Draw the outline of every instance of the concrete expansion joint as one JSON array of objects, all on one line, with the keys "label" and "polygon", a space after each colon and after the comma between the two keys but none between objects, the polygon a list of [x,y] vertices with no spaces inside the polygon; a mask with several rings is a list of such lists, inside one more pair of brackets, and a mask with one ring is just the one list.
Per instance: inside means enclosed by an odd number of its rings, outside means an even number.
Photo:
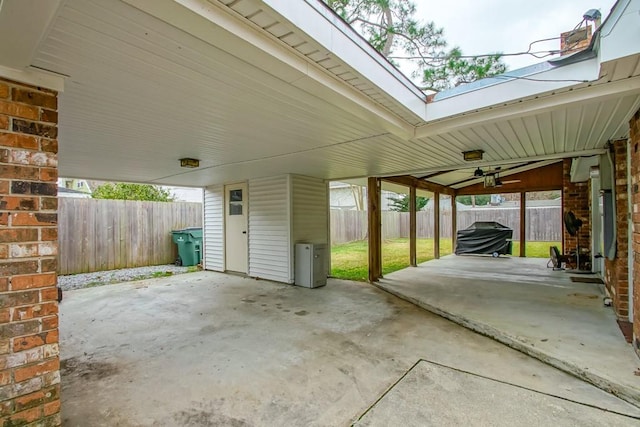
[{"label": "concrete expansion joint", "polygon": [[375,281],[374,286],[386,292],[425,310],[444,318],[479,334],[492,339],[520,352],[593,385],[635,406],[640,408],[640,394],[632,388],[610,380],[568,361],[549,355],[526,342],[488,325],[470,319],[434,306],[416,298],[405,295],[389,286]]},{"label": "concrete expansion joint", "polygon": [[520,385],[515,383],[494,378],[445,364],[433,361],[428,359],[420,358],[406,371],[386,390],[381,394],[379,398],[366,409],[350,426],[353,427],[363,418],[418,366],[422,363],[426,363],[438,367],[479,378],[528,391],[533,393],[558,399],[575,404],[594,409],[618,415],[635,420],[640,420],[640,416],[637,416],[609,409],[598,405],[582,402],[556,394],[539,391],[533,388]]}]

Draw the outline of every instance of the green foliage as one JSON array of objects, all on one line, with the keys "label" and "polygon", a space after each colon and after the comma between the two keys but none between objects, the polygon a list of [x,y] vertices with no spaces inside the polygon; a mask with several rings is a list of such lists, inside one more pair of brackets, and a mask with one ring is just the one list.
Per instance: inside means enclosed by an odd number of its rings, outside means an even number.
[{"label": "green foliage", "polygon": [[[368,244],[366,240],[334,245],[331,249],[331,276],[341,279],[360,281],[366,281],[368,277]],[[387,274],[401,269],[409,267],[409,240],[405,238],[385,240],[382,246],[383,260],[383,274]],[[540,242],[526,242],[526,255],[530,258],[549,258],[549,246],[561,246],[559,242]],[[418,263],[426,262],[434,258],[433,249],[433,239],[419,238],[417,242],[417,258]],[[440,256],[453,253],[452,242],[451,238],[440,238]],[[513,254],[519,254],[519,242],[515,241],[513,245]]]},{"label": "green foliage", "polygon": [[475,206],[481,206],[488,205],[491,200],[491,195],[477,195],[475,196],[457,196],[456,201],[460,203],[465,205],[470,206],[474,205],[473,198],[475,198]]},{"label": "green foliage", "polygon": [[454,48],[448,54],[438,67],[424,68],[422,77],[424,85],[431,89],[439,91],[446,89],[451,86],[455,86],[503,73],[506,69],[505,64],[501,62],[499,53],[488,56],[469,58],[463,58],[460,48]]},{"label": "green foliage", "polygon": [[156,271],[151,274],[151,277],[154,278],[169,277],[173,275],[173,272],[171,271]]},{"label": "green foliage", "polygon": [[425,89],[441,90],[504,72],[506,67],[498,53],[482,57],[464,58],[459,48],[455,47],[447,52],[447,44],[443,34],[443,29],[438,27],[432,22],[423,22],[415,19],[416,9],[415,3],[409,0],[324,0],[332,9],[371,43],[373,47],[394,63],[399,60],[411,61],[417,69],[412,76],[420,80]]},{"label": "green foliage", "polygon": [[174,200],[169,191],[157,186],[146,184],[114,183],[106,183],[96,188],[93,192],[91,197],[98,199],[136,200],[146,201],[170,202]]},{"label": "green foliage", "polygon": [[[408,195],[400,195],[397,197],[388,197],[387,200],[391,201],[390,210],[400,212],[409,212],[409,205],[410,199]],[[416,196],[416,210],[419,211],[423,209],[429,201],[429,197]]]}]

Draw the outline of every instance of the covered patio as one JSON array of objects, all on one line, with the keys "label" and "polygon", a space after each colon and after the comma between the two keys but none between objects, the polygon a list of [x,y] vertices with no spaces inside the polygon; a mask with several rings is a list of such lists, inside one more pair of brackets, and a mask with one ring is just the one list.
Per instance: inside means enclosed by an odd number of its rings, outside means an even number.
[{"label": "covered patio", "polygon": [[[299,243],[328,244],[326,182],[352,178],[368,179],[369,194],[377,193],[382,178],[400,177],[402,185],[434,191],[473,183],[455,171],[503,171],[499,178],[518,179],[531,166],[550,167],[561,162],[564,206],[583,218],[600,215],[589,202],[601,187],[618,205],[613,217],[618,240],[606,270],[617,317],[634,323],[634,346],[640,355],[640,285],[640,264],[631,255],[640,253],[640,216],[640,194],[636,186],[640,178],[640,20],[640,0],[618,0],[584,51],[430,96],[419,89],[321,1],[229,0],[0,0],[0,162],[2,166],[0,223],[1,377],[0,421],[12,424],[61,425],[60,384],[71,384],[68,364],[61,380],[60,360],[104,349],[119,357],[148,338],[149,345],[139,350],[165,361],[169,350],[185,345],[172,361],[172,373],[138,360],[122,368],[120,379],[133,380],[129,393],[172,387],[177,397],[189,400],[189,389],[176,386],[197,362],[208,361],[218,333],[231,334],[232,340],[249,334],[262,344],[265,312],[252,313],[244,303],[256,307],[259,285],[235,301],[237,321],[251,328],[218,330],[200,321],[217,307],[209,294],[199,299],[196,291],[172,296],[158,291],[157,302],[179,310],[159,312],[157,305],[145,312],[145,300],[120,299],[120,311],[110,317],[122,331],[114,348],[110,336],[86,334],[95,347],[75,346],[66,338],[59,347],[58,304],[56,300],[58,211],[56,181],[59,176],[198,187],[204,191],[204,269],[219,272],[233,272],[264,280],[294,284],[294,244]],[[275,418],[254,420],[253,424],[303,424],[310,413],[324,426],[332,422],[326,410],[342,398],[354,399],[341,407],[340,420],[349,419],[378,396],[422,355],[414,352],[399,366],[395,354],[385,353],[382,361],[366,359],[408,328],[412,335],[399,345],[411,346],[428,335],[411,319],[384,323],[388,335],[359,353],[356,344],[370,332],[374,340],[380,329],[349,329],[365,314],[377,319],[380,303],[331,306],[330,285],[322,295],[329,299],[319,312],[332,312],[323,320],[338,362],[344,353],[348,361],[334,366],[343,376],[330,387],[292,389],[280,399],[254,392],[254,377],[238,379],[266,358],[273,369],[271,391],[279,392],[283,378],[295,381],[300,371],[286,365],[302,360],[321,365],[326,357],[299,359],[300,353],[265,353],[260,345],[252,347],[249,358],[228,357],[219,374],[209,362],[199,383],[222,381],[218,404],[240,388],[250,405],[230,407],[227,402],[208,411],[238,419],[216,419],[212,422],[241,424],[259,408],[281,407]],[[284,321],[278,321],[268,344],[290,345],[302,324],[314,352],[318,329],[304,305],[303,291],[292,287],[285,290],[300,298]],[[379,203],[369,198],[370,281],[381,279]],[[164,414],[161,403],[172,399],[166,396],[141,402],[142,426],[162,417],[170,425],[188,425],[182,413]],[[588,178],[573,180],[573,162],[596,155],[602,174],[609,164],[609,189]],[[433,339],[446,344],[441,361],[460,354],[456,330]],[[93,386],[65,401],[64,414],[72,414],[81,397],[98,399]],[[382,365],[392,373],[374,384],[353,381],[353,371],[365,379]],[[99,300],[78,317],[100,320],[108,305]],[[296,397],[302,408],[295,423],[281,417]],[[582,335],[599,335],[600,328],[614,328],[614,318],[605,318]],[[125,405],[123,388],[98,378]],[[580,240],[594,242],[599,230],[584,226]],[[480,150],[485,156],[470,165],[462,153]],[[627,353],[616,355],[608,365],[627,366]],[[86,377],[105,372],[102,365],[88,365]],[[183,328],[169,332],[163,328],[179,319]],[[617,394],[627,396],[633,385],[625,382]],[[113,422],[111,407],[96,414]],[[481,354],[474,352],[466,362],[477,366]],[[348,384],[354,394],[333,396]],[[565,251],[576,246],[573,238],[565,238]],[[72,299],[62,305],[61,318],[73,304]],[[535,336],[535,348],[551,337]],[[322,383],[326,376],[319,370],[312,379]],[[196,401],[194,420],[203,414]],[[137,323],[128,317],[140,308]],[[315,405],[320,390],[324,405]],[[494,364],[502,370],[506,358]],[[584,292],[567,287],[567,294]],[[600,303],[587,297],[584,304]]]},{"label": "covered patio", "polygon": [[611,308],[604,305],[604,286],[595,275],[573,274],[568,271],[555,271],[547,266],[547,260],[530,258],[451,255],[390,274],[378,280],[377,287],[479,333],[485,335],[589,382],[635,404],[640,404],[640,364],[631,346],[626,341],[616,322],[616,318]]},{"label": "covered patio", "polygon": [[639,409],[583,381],[428,312],[365,283],[332,280],[322,289],[309,289],[213,272],[201,272],[66,292],[61,318],[63,425],[68,426],[304,426],[475,425],[599,425],[632,426],[640,419]]}]

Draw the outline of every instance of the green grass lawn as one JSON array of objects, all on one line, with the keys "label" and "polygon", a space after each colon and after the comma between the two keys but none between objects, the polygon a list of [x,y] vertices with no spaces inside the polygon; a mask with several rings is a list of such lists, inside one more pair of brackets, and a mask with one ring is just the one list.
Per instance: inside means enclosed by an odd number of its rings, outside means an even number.
[{"label": "green grass lawn", "polygon": [[[332,276],[342,279],[366,281],[368,277],[368,242],[364,240],[331,246],[331,252]],[[409,266],[409,239],[384,240],[382,249],[383,275]],[[560,247],[560,242],[527,242],[526,252],[528,257],[545,258],[549,257],[549,246],[555,245]],[[433,239],[417,239],[417,250],[418,264],[433,259]],[[451,239],[440,239],[440,252],[441,256],[453,253]],[[513,254],[519,254],[519,242],[513,242]]]}]

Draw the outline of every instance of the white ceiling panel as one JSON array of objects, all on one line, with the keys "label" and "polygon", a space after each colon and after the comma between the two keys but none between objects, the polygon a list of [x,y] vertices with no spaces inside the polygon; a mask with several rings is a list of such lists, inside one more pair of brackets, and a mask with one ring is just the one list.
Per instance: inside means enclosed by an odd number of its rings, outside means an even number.
[{"label": "white ceiling panel", "polygon": [[[502,165],[525,159],[557,158],[604,148],[607,141],[627,136],[629,116],[640,107],[640,60],[638,55],[604,64],[599,82],[558,85],[558,89],[542,93],[532,92],[535,81],[514,82],[479,89],[473,96],[482,100],[485,92],[523,85],[530,93],[524,97],[468,111],[464,109],[426,124],[414,106],[407,106],[374,83],[370,71],[355,67],[309,35],[315,31],[325,34],[326,20],[310,23],[307,34],[271,8],[266,0],[194,0],[183,4],[202,5],[223,17],[216,21],[170,0],[66,0],[36,51],[31,66],[69,77],[60,96],[60,174],[75,177],[200,186],[283,173],[298,173],[332,180],[350,177],[419,174],[458,168],[474,169],[462,160],[462,151],[484,149],[483,165]],[[397,81],[400,94],[413,94],[413,88],[377,60],[380,74]],[[328,31],[369,59],[369,51],[336,27]],[[180,169],[178,160],[186,156],[202,160],[198,170]],[[185,21],[158,18],[163,9],[185,13]],[[231,33],[225,20],[243,25],[249,35]],[[587,75],[595,59],[578,67]],[[198,29],[176,24],[194,19]],[[558,76],[569,71],[556,68]],[[606,92],[610,86],[618,92]]]},{"label": "white ceiling panel", "polygon": [[[219,49],[187,35],[119,2],[68,1],[36,58],[35,65],[70,76],[65,91],[60,97],[60,171],[62,175],[121,179],[151,182],[160,180],[166,182],[185,171],[177,166],[179,157],[195,157],[201,159],[203,167],[256,161],[370,137],[385,132],[366,121],[347,114],[340,108],[293,86]],[[86,168],[98,158],[102,166]],[[350,168],[349,172],[362,174],[367,170]]]},{"label": "white ceiling panel", "polygon": [[[507,120],[496,120],[476,125],[464,126],[417,140],[429,146],[443,147],[438,158],[441,164],[435,169],[425,167],[422,172],[467,166],[462,158],[462,151],[480,149],[484,150],[484,164],[493,164],[520,159],[534,159],[542,156],[562,158],[573,152],[587,152],[604,148],[607,142],[628,136],[628,122],[632,113],[640,108],[640,91],[625,96],[597,98],[590,102],[579,102],[544,110],[536,114],[526,114]],[[418,168],[409,171],[419,174]]]}]

